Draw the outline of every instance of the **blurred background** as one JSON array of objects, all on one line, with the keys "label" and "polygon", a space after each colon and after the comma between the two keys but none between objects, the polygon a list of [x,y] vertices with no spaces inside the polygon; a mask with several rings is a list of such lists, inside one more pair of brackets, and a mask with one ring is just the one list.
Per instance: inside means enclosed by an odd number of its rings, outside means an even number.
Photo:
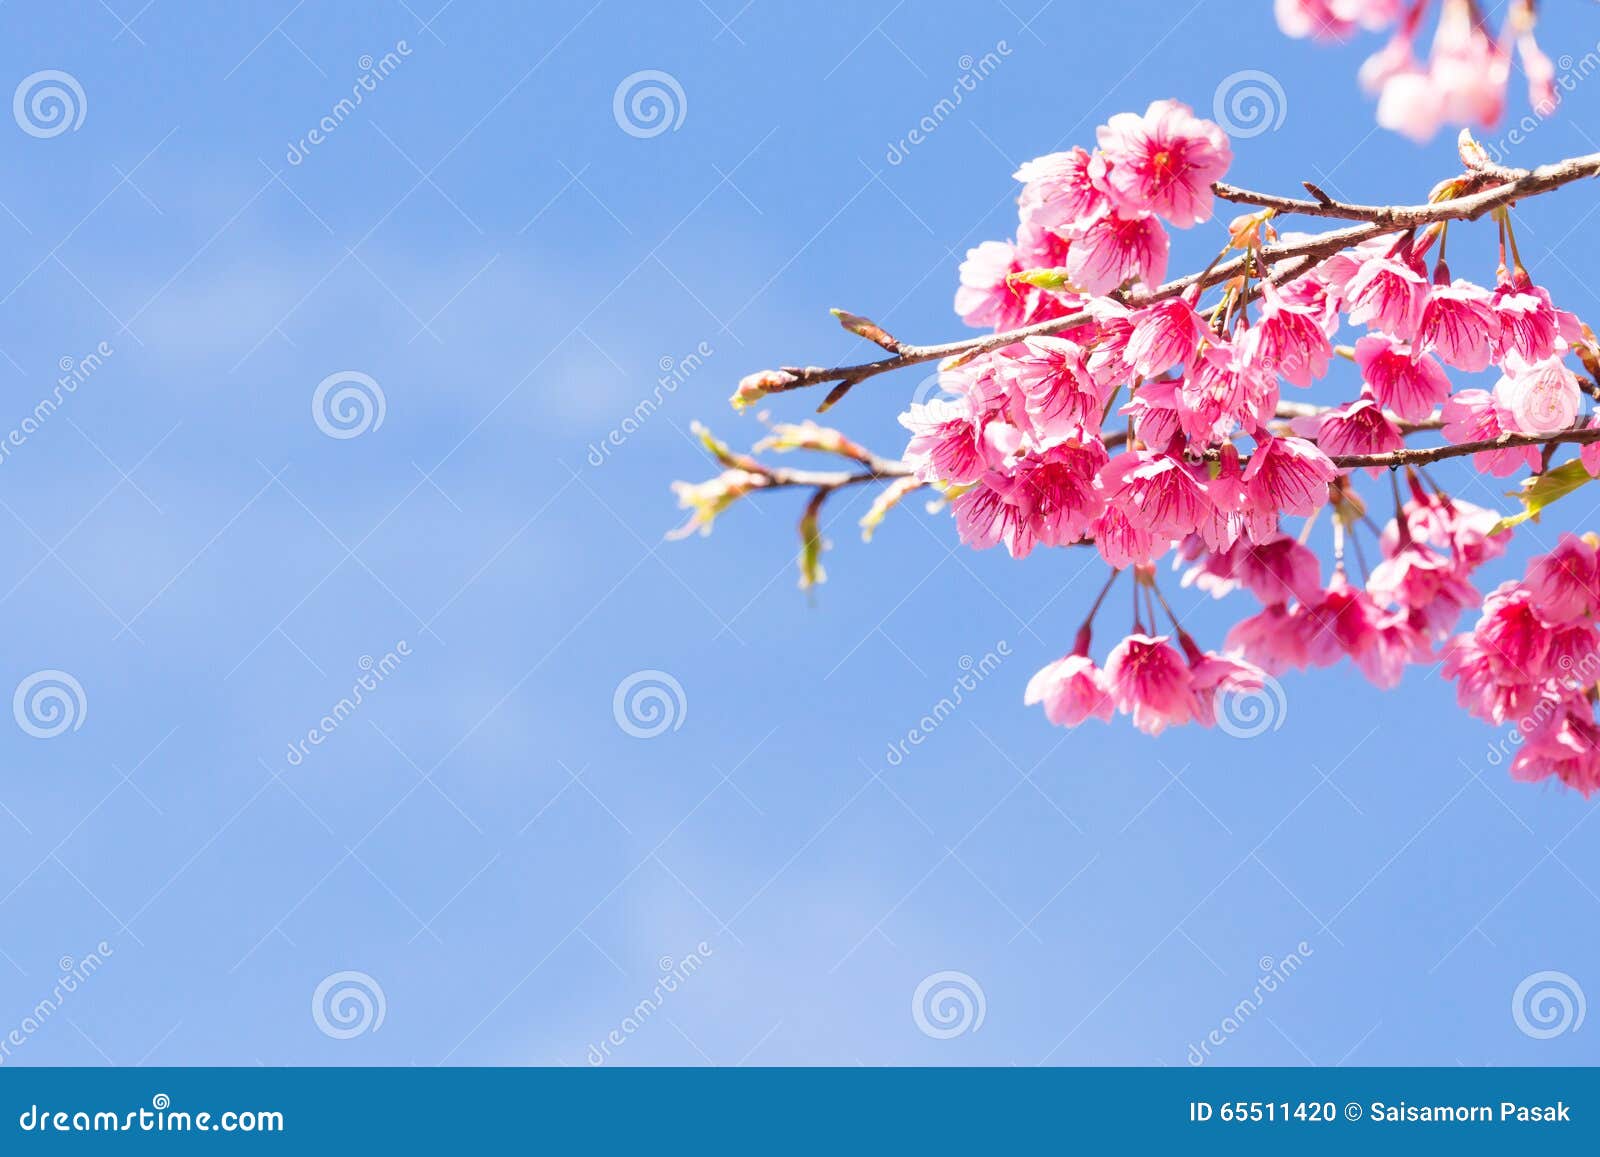
[{"label": "blurred background", "polygon": [[[0,1060],[5,1064],[1568,1064],[1600,1061],[1600,1031],[1541,1032],[1526,1008],[1542,988],[1600,993],[1600,831],[1579,795],[1510,781],[1496,734],[1458,710],[1451,686],[1423,667],[1383,694],[1346,667],[1289,678],[1275,725],[1254,739],[1183,728],[1151,741],[1120,722],[1062,732],[1020,701],[1030,674],[1066,650],[1104,571],[1081,551],[1041,551],[1026,563],[957,549],[952,522],[908,503],[864,546],[854,527],[871,494],[841,493],[827,508],[829,581],[809,597],[795,589],[797,493],[743,502],[705,539],[662,541],[681,518],[667,484],[714,472],[688,431],[695,418],[742,447],[763,429],[725,404],[739,376],[772,365],[870,356],[825,313],[846,306],[917,342],[960,336],[950,304],[965,249],[1014,230],[1017,163],[1079,142],[1109,115],[1174,96],[1208,117],[1240,72],[1268,99],[1268,117],[1235,132],[1232,181],[1292,193],[1304,178],[1354,201],[1416,200],[1457,166],[1451,132],[1422,149],[1377,129],[1354,74],[1377,37],[1331,48],[1282,37],[1266,4],[868,3],[847,5],[276,1],[200,7],[164,0],[10,4],[0,78],[20,91],[0,141],[0,525],[1,690],[20,694],[0,736]],[[1596,193],[1580,185],[1530,203],[1518,215],[1525,259],[1560,304],[1590,318]],[[1511,164],[1594,151],[1600,89],[1584,72],[1556,117],[1502,147]],[[861,385],[831,417],[875,450],[900,452],[898,413],[922,376],[913,370]],[[1549,5],[1541,40],[1565,73],[1596,51],[1600,25],[1587,5]],[[1482,576],[1497,583],[1563,527],[1595,525],[1582,491]],[[1178,608],[1204,645],[1251,608],[1182,590]],[[1493,276],[1491,227],[1451,235],[1457,276]],[[1174,236],[1173,273],[1203,265],[1222,238],[1217,222]],[[1454,464],[1436,473],[1469,501],[1506,508],[1501,491]],[[629,104],[641,85],[667,94],[670,127]],[[25,99],[41,86],[66,94],[70,128]],[[766,408],[799,421],[819,398],[795,393]],[[960,707],[929,729],[923,719],[966,678]]]}]

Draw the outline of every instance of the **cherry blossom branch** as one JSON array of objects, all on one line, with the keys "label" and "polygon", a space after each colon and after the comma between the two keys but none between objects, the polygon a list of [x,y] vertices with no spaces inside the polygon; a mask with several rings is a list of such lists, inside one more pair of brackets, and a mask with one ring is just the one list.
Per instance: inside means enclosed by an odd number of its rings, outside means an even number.
[{"label": "cherry blossom branch", "polygon": [[[1213,189],[1219,196],[1282,212],[1360,220],[1359,224],[1292,241],[1264,245],[1253,255],[1245,253],[1146,291],[1115,291],[1109,297],[1129,306],[1140,306],[1177,296],[1190,288],[1207,289],[1245,273],[1249,262],[1273,264],[1297,258],[1300,269],[1364,241],[1403,229],[1452,220],[1475,220],[1495,210],[1600,173],[1600,152],[1526,170],[1507,170],[1475,156],[1481,150],[1464,139],[1463,152],[1473,161],[1472,170],[1453,191],[1474,191],[1414,206],[1351,206],[1330,199],[1311,201],[1258,193],[1218,183]],[[883,345],[893,356],[875,361],[833,367],[791,366],[751,374],[742,380],[734,398],[736,405],[749,405],[764,396],[829,383],[838,383],[818,408],[825,411],[858,383],[883,373],[926,362],[988,353],[1031,337],[1054,334],[1092,321],[1088,310],[1000,332],[929,345],[900,342],[869,321],[845,313],[839,316],[846,327]],[[1480,189],[1484,181],[1501,182]]]},{"label": "cherry blossom branch", "polygon": [[[1307,200],[1256,192],[1220,182],[1212,184],[1213,193],[1224,200],[1270,208],[1276,212],[1364,221],[1394,229],[1413,227],[1448,219],[1473,220],[1524,197],[1546,192],[1577,180],[1600,175],[1600,153],[1570,159],[1529,170],[1508,169],[1474,157],[1472,176],[1464,179],[1451,198],[1422,205],[1404,206],[1370,206],[1337,202],[1308,181],[1304,184],[1317,200]],[[1501,182],[1486,189],[1480,186],[1490,181]]]},{"label": "cherry blossom branch", "polygon": [[[1346,470],[1424,465],[1483,452],[1532,446],[1553,447],[1565,444],[1586,444],[1600,440],[1600,427],[1583,427],[1542,434],[1506,434],[1497,438],[1425,447],[1410,447],[1383,453],[1334,455],[1329,458],[1335,467]],[[764,490],[799,487],[833,490],[848,486],[911,476],[913,467],[905,461],[875,458],[870,469],[855,472],[804,470],[761,465],[755,470],[767,479]],[[1443,424],[1437,417],[1404,424],[1406,434],[1436,430]],[[1280,408],[1280,417],[1321,412],[1323,408],[1286,402]],[[1125,440],[1125,435],[1114,434],[1106,439],[1107,448],[1114,448]]]}]

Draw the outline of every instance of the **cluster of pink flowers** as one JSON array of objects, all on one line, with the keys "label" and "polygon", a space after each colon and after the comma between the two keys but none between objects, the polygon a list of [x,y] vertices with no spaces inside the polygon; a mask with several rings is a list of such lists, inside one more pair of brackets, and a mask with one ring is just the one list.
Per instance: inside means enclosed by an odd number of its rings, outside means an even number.
[{"label": "cluster of pink flowers", "polygon": [[1451,640],[1446,650],[1444,673],[1457,682],[1459,703],[1474,715],[1494,725],[1515,722],[1513,737],[1520,745],[1511,767],[1514,777],[1535,782],[1552,776],[1587,795],[1600,787],[1600,730],[1594,719],[1595,684],[1600,678],[1600,564],[1594,535],[1563,534],[1555,550],[1532,559],[1522,580],[1504,582],[1484,600],[1482,614],[1472,630]]},{"label": "cluster of pink flowers", "polygon": [[1555,67],[1534,38],[1535,10],[1533,0],[1514,0],[1498,36],[1492,32],[1476,0],[1438,0],[1439,12],[1426,61],[1418,59],[1417,44],[1433,0],[1276,0],[1278,26],[1290,36],[1340,40],[1358,29],[1393,29],[1389,41],[1362,64],[1359,77],[1362,88],[1378,97],[1378,124],[1425,143],[1445,124],[1495,126],[1503,115],[1514,52],[1528,81],[1530,105],[1540,117],[1550,116],[1559,100]]},{"label": "cluster of pink flowers", "polygon": [[[911,405],[900,421],[911,433],[905,456],[919,478],[946,494],[963,543],[1024,557],[1037,548],[1091,543],[1115,573],[1130,568],[1136,584],[1132,627],[1100,665],[1089,654],[1091,612],[1072,652],[1035,675],[1025,697],[1062,726],[1123,713],[1152,735],[1179,723],[1216,723],[1220,696],[1258,692],[1275,674],[1348,660],[1378,687],[1394,687],[1409,664],[1450,662],[1475,712],[1498,724],[1550,699],[1560,711],[1519,756],[1518,775],[1554,775],[1586,791],[1600,783],[1600,754],[1573,754],[1596,728],[1583,688],[1554,688],[1552,668],[1592,647],[1594,605],[1561,588],[1550,567],[1596,566],[1594,548],[1569,542],[1512,594],[1500,588],[1472,633],[1451,639],[1462,613],[1485,604],[1471,576],[1503,551],[1510,533],[1493,512],[1449,496],[1423,473],[1394,474],[1394,517],[1378,527],[1356,489],[1362,466],[1335,459],[1392,453],[1417,429],[1436,429],[1454,445],[1577,429],[1590,388],[1566,363],[1573,353],[1595,354],[1592,336],[1521,267],[1508,219],[1501,220],[1501,262],[1492,287],[1452,276],[1439,227],[1384,234],[1293,272],[1255,262],[1207,307],[1197,286],[1155,294],[1166,271],[1167,226],[1186,227],[1211,218],[1214,182],[1232,158],[1226,134],[1176,101],[1156,101],[1143,116],[1119,114],[1098,130],[1099,148],[1051,154],[1023,165],[1017,242],[988,242],[968,252],[955,307],[969,323],[1004,330],[1059,319],[1055,332],[1033,335],[943,371],[944,397]],[[1262,604],[1212,652],[1198,646],[1160,595],[1154,562],[1170,556],[1184,583],[1219,597],[1243,588]],[[1319,384],[1342,354],[1361,378],[1355,397],[1323,407],[1286,406],[1279,394]],[[1538,445],[1488,447],[1471,456],[1475,469],[1495,475],[1545,467]],[[1334,558],[1329,572],[1307,542],[1317,515],[1329,506]],[[1377,564],[1352,578],[1343,553],[1364,532],[1375,542]],[[1272,233],[1264,214],[1234,222],[1231,245],[1254,249],[1240,231]],[[1489,388],[1454,389],[1450,372],[1499,374]],[[1284,8],[1339,10],[1355,21],[1383,6],[1329,3]],[[1586,444],[1581,459],[1600,476],[1600,443]],[[1172,630],[1158,630],[1158,599]],[[1334,345],[1347,326],[1354,344]],[[1284,519],[1307,519],[1295,534]]]}]

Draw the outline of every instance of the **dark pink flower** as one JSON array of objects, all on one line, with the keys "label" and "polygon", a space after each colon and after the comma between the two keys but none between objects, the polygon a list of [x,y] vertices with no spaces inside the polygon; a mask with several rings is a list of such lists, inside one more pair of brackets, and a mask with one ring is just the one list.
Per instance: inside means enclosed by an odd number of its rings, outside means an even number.
[{"label": "dark pink flower", "polygon": [[1130,113],[1117,114],[1098,130],[1098,142],[1111,166],[1105,182],[1120,211],[1127,213],[1153,211],[1180,229],[1210,219],[1213,199],[1211,187],[1228,169],[1233,157],[1227,135],[1213,122],[1196,117],[1188,106],[1171,99],[1152,102],[1143,117]]},{"label": "dark pink flower", "polygon": [[1303,438],[1262,436],[1243,473],[1246,521],[1252,538],[1259,541],[1275,531],[1279,514],[1308,515],[1328,501],[1327,484],[1339,473],[1325,453]]},{"label": "dark pink flower", "polygon": [[1350,324],[1369,325],[1399,339],[1408,340],[1414,333],[1428,294],[1428,284],[1423,274],[1411,259],[1397,255],[1368,256],[1346,284],[1344,293]]},{"label": "dark pink flower", "polygon": [[1110,205],[1106,194],[1094,184],[1090,174],[1091,155],[1080,146],[1070,150],[1041,156],[1022,165],[1014,175],[1015,179],[1025,182],[1019,201],[1021,219],[1035,226],[1048,229],[1063,229],[1086,222],[1102,213]]},{"label": "dark pink flower", "polygon": [[1279,374],[1296,386],[1308,387],[1314,379],[1326,375],[1332,351],[1323,320],[1324,310],[1320,305],[1294,302],[1286,298],[1268,281],[1262,281],[1263,301],[1260,319],[1248,332],[1244,345],[1246,358],[1268,372]]},{"label": "dark pink flower", "polygon": [[1110,693],[1106,675],[1087,655],[1074,653],[1055,661],[1038,671],[1026,685],[1024,705],[1042,704],[1047,718],[1054,725],[1073,727],[1093,717],[1109,722],[1114,712],[1115,704]]},{"label": "dark pink flower", "polygon": [[1525,362],[1516,353],[1507,353],[1503,366],[1505,373],[1492,391],[1504,425],[1518,432],[1530,434],[1548,434],[1571,428],[1577,419],[1581,403],[1581,392],[1576,377],[1562,362],[1560,356],[1552,356],[1531,364]]},{"label": "dark pink flower", "polygon": [[1160,286],[1166,271],[1170,241],[1159,221],[1152,215],[1122,216],[1109,212],[1074,234],[1065,265],[1072,283],[1089,294],[1105,294],[1129,280],[1137,280],[1149,288]]},{"label": "dark pink flower", "polygon": [[1125,509],[1108,505],[1096,521],[1092,530],[1096,548],[1108,565],[1118,569],[1149,562],[1168,546],[1165,540],[1158,541],[1154,535],[1131,521]]},{"label": "dark pink flower", "polygon": [[1538,701],[1540,693],[1534,682],[1521,680],[1505,681],[1488,654],[1472,633],[1455,636],[1445,647],[1441,674],[1457,683],[1457,698],[1460,705],[1474,716],[1497,726],[1520,716]]},{"label": "dark pink flower", "polygon": [[1551,625],[1561,624],[1595,612],[1600,606],[1600,559],[1593,544],[1570,533],[1563,533],[1555,549],[1534,559],[1529,565],[1525,582],[1540,617]]},{"label": "dark pink flower", "polygon": [[1440,364],[1430,355],[1414,355],[1410,346],[1382,335],[1368,335],[1355,343],[1355,361],[1363,379],[1370,388],[1379,404],[1394,411],[1400,417],[1414,421],[1425,418],[1450,394],[1450,383]]},{"label": "dark pink flower", "polygon": [[1271,674],[1281,674],[1292,669],[1304,669],[1310,662],[1308,645],[1310,634],[1317,629],[1312,620],[1298,608],[1292,613],[1284,603],[1275,603],[1267,606],[1257,614],[1241,620],[1230,629],[1225,641],[1226,647],[1247,657]]},{"label": "dark pink flower", "polygon": [[[1404,438],[1398,426],[1389,418],[1370,392],[1364,390],[1361,398],[1342,407],[1333,407],[1314,415],[1292,420],[1291,427],[1295,432],[1315,441],[1320,448],[1331,457],[1353,454],[1386,453],[1404,447]],[[1379,472],[1378,468],[1369,468],[1369,473],[1376,478]]]},{"label": "dark pink flower", "polygon": [[1123,511],[1132,525],[1163,539],[1180,538],[1197,530],[1208,513],[1210,504],[1206,492],[1190,467],[1179,459],[1167,454],[1140,450],[1125,452],[1112,459],[1100,474],[1107,504]]},{"label": "dark pink flower", "polygon": [[1100,415],[1106,403],[1104,392],[1094,381],[1085,367],[1082,348],[1073,341],[1053,336],[1036,336],[1024,340],[1023,352],[1003,360],[1002,371],[1023,394],[1027,413],[1033,418],[1040,435],[1046,437],[1097,435],[1100,425]]},{"label": "dark pink flower", "polygon": [[1533,782],[1554,776],[1587,797],[1600,787],[1600,728],[1596,725],[1590,704],[1580,697],[1569,697],[1562,702],[1562,706],[1554,721],[1536,730],[1513,760],[1511,772],[1515,779]]},{"label": "dark pink flower", "polygon": [[1530,364],[1549,357],[1555,350],[1560,331],[1560,318],[1547,292],[1543,288],[1533,284],[1525,271],[1519,270],[1502,277],[1492,295],[1492,307],[1499,322],[1499,331],[1494,343],[1494,361],[1501,361],[1509,353],[1515,352]]},{"label": "dark pink flower", "polygon": [[988,467],[978,425],[973,419],[969,402],[964,399],[937,399],[927,404],[915,403],[899,416],[899,422],[911,432],[904,458],[912,464],[917,477],[925,481],[964,484],[976,481]]},{"label": "dark pink flower", "polygon": [[1170,645],[1168,636],[1133,634],[1121,641],[1112,651],[1107,660],[1105,674],[1118,709],[1131,715],[1135,726],[1149,734],[1156,735],[1170,725],[1180,725],[1198,718],[1202,708],[1193,686],[1191,672],[1176,649]]},{"label": "dark pink flower", "polygon": [[1178,383],[1169,377],[1146,382],[1141,385],[1130,401],[1119,409],[1118,413],[1131,418],[1139,438],[1149,445],[1167,445],[1181,433],[1179,410]]},{"label": "dark pink flower", "polygon": [[1458,279],[1449,284],[1434,284],[1431,288],[1418,321],[1415,348],[1422,353],[1436,352],[1445,364],[1464,371],[1475,372],[1485,369],[1493,358],[1493,348],[1499,336],[1500,320],[1492,305],[1490,292],[1469,282]]},{"label": "dark pink flower", "polygon": [[1005,470],[989,470],[974,488],[951,502],[962,542],[981,550],[1003,542],[1014,558],[1025,558],[1037,544],[1056,546],[1077,542],[1102,511],[1104,503],[1096,484],[1096,475],[1108,458],[1101,443],[1071,441],[1022,456]]},{"label": "dark pink flower", "polygon": [[1264,604],[1282,603],[1293,597],[1303,602],[1314,601],[1321,595],[1320,564],[1316,555],[1292,537],[1280,534],[1258,543],[1239,541],[1232,550],[1234,576]]},{"label": "dark pink flower", "polygon": [[1194,356],[1203,340],[1216,340],[1207,321],[1195,311],[1188,294],[1164,300],[1134,313],[1124,358],[1133,369],[1142,376],[1151,377],[1176,364],[1185,364]]},{"label": "dark pink flower", "polygon": [[1515,582],[1506,582],[1485,598],[1481,619],[1474,629],[1474,634],[1488,659],[1491,669],[1503,683],[1536,683],[1546,677],[1550,646],[1550,632],[1539,616],[1531,590]]},{"label": "dark pink flower", "polygon": [[[1267,675],[1259,666],[1242,658],[1201,651],[1185,636],[1184,643],[1191,663],[1191,683],[1199,705],[1195,719],[1203,726],[1214,726],[1217,721],[1217,707],[1229,695],[1242,697],[1255,709],[1264,709],[1264,703],[1252,702],[1266,686]],[[1251,718],[1234,721],[1249,723]]]}]

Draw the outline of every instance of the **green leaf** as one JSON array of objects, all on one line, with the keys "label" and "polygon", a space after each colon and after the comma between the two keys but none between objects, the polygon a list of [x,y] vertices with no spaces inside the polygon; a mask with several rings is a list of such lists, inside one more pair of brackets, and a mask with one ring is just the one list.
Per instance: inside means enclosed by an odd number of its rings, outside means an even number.
[{"label": "green leaf", "polygon": [[1039,268],[1020,271],[1010,274],[1008,280],[1014,283],[1020,282],[1047,290],[1069,290],[1074,288],[1071,283],[1066,269],[1061,267]]},{"label": "green leaf", "polygon": [[1495,534],[1532,519],[1536,521],[1545,508],[1593,480],[1579,459],[1574,459],[1560,466],[1525,480],[1518,492],[1508,492],[1507,496],[1519,499],[1524,507],[1523,511],[1500,519],[1489,533]]}]

